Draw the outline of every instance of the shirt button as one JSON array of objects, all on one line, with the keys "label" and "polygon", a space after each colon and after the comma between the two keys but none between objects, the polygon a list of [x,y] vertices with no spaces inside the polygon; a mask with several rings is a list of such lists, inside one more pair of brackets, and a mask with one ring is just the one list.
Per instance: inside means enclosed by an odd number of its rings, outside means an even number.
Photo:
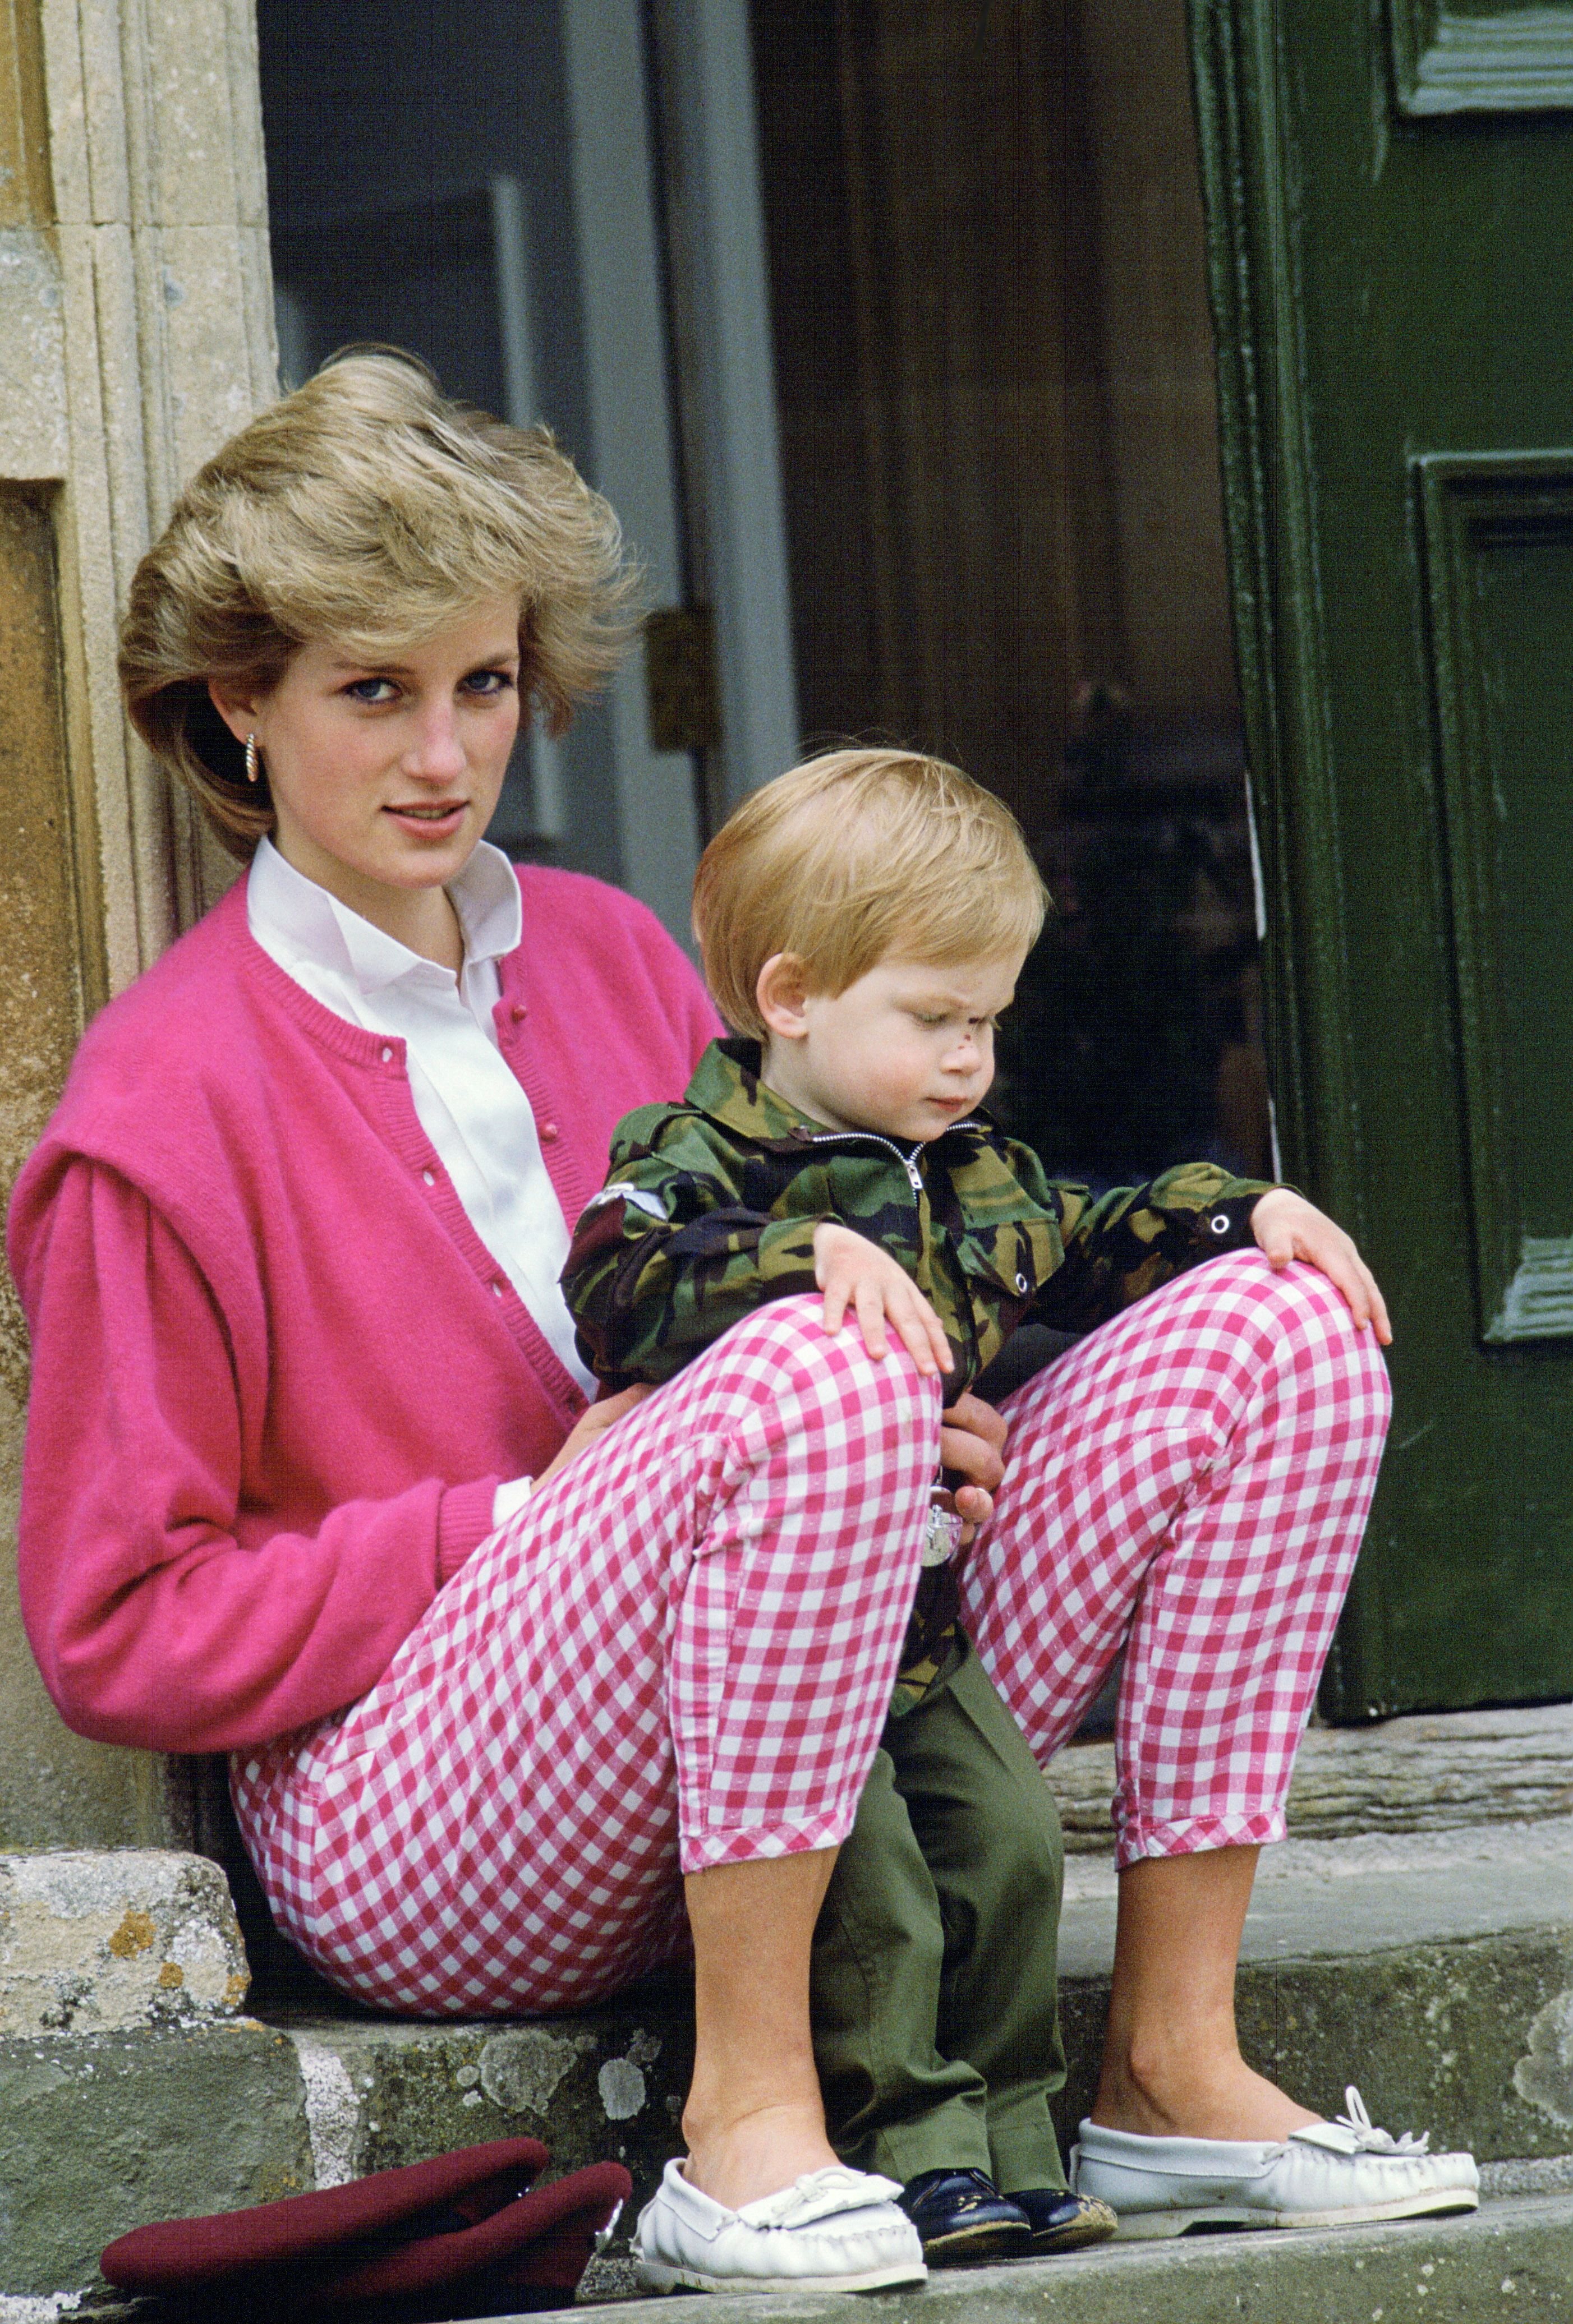
[{"label": "shirt button", "polygon": [[528,1014],[528,1005],[523,1002],[516,1002],[512,1005],[511,1013],[513,1021],[516,1023],[523,1021]]},{"label": "shirt button", "polygon": [[422,1171],[423,1183],[429,1187],[434,1185],[436,1182],[435,1173],[429,1168]]},{"label": "shirt button", "polygon": [[553,1122],[547,1122],[541,1125],[540,1133],[541,1139],[545,1143],[555,1142],[560,1135],[559,1127]]},{"label": "shirt button", "polygon": [[384,1045],[380,1053],[382,1061],[385,1064],[393,1062],[394,1052],[392,1047]]}]

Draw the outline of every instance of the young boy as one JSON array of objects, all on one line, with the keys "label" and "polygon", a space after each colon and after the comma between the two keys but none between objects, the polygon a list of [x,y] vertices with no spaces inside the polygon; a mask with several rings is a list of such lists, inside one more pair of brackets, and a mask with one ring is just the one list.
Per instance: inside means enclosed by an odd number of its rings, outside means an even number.
[{"label": "young boy", "polygon": [[[1245,1247],[1260,1185],[1199,1164],[1093,1203],[1085,1188],[1049,1183],[1036,1157],[976,1111],[993,1080],[993,1030],[1041,925],[1046,899],[1017,825],[1000,802],[942,761],[893,752],[841,752],[810,761],[750,797],[706,851],[695,886],[695,925],[711,991],[735,1037],[710,1046],[681,1104],[641,1109],[618,1126],[607,1184],[581,1219],[562,1278],[586,1358],[609,1386],[662,1381],[762,1301],[819,1287],[830,1333],[853,1311],[876,1358],[893,1332],[954,1402],[1025,1317],[1075,1331],[1217,1251]],[[1070,2248],[1114,2231],[1107,2207],[1068,2192],[1048,2109],[1066,2074],[1056,2020],[1056,1948],[1062,1865],[1058,1820],[1043,1777],[959,1627],[956,1564],[965,1528],[939,1492],[892,1709],[853,1832],[841,1849],[816,1935],[811,1989],[814,2037],[831,2139],[849,2164],[900,2179],[930,2264]]]}]

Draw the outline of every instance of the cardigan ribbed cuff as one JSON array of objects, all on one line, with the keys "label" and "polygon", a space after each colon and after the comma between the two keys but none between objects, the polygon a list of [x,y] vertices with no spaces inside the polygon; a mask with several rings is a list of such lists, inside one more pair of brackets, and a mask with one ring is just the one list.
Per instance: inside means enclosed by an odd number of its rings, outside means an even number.
[{"label": "cardigan ribbed cuff", "polygon": [[469,1554],[494,1529],[492,1516],[495,1498],[500,1479],[491,1477],[446,1490],[440,1507],[437,1551],[437,1586],[444,1586],[466,1562]]}]

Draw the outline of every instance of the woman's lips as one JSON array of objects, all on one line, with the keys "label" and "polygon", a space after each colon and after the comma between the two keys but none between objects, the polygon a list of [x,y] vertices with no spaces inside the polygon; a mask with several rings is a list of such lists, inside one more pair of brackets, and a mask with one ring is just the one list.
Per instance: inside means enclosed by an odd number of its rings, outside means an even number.
[{"label": "woman's lips", "polygon": [[405,828],[413,833],[440,837],[448,836],[457,828],[467,810],[467,801],[460,800],[440,806],[390,805],[384,810]]}]

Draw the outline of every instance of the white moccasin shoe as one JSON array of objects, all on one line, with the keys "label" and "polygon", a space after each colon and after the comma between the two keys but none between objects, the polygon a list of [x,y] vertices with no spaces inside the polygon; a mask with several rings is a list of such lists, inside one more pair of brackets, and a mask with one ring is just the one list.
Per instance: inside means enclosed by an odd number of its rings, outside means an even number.
[{"label": "white moccasin shoe", "polygon": [[1102,2199],[1116,2210],[1121,2238],[1174,2236],[1196,2228],[1313,2228],[1476,2209],[1479,2181],[1474,2158],[1467,2153],[1430,2154],[1428,2135],[1393,2135],[1373,2126],[1356,2088],[1346,2089],[1346,2115],[1304,2127],[1282,2142],[1238,2142],[1139,2135],[1082,2122],[1072,2156],[1070,2181],[1077,2192]]},{"label": "white moccasin shoe", "polygon": [[917,2230],[894,2201],[902,2188],[890,2179],[832,2165],[802,2176],[787,2188],[732,2211],[715,2202],[685,2179],[680,2161],[668,2162],[661,2186],[641,2213],[634,2241],[636,2272],[650,2288],[665,2292],[683,2287],[706,2291],[861,2291],[921,2283],[927,2275]]}]

